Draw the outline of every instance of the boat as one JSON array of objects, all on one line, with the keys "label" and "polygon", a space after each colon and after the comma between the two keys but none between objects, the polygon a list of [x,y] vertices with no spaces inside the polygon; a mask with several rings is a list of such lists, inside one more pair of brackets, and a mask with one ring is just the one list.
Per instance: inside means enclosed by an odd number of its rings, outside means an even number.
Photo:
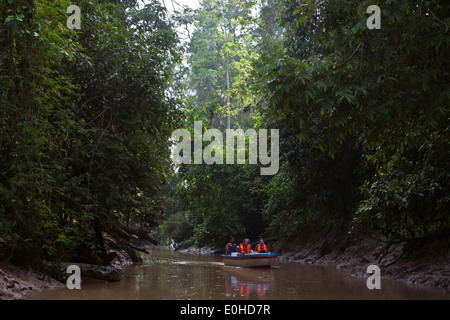
[{"label": "boat", "polygon": [[256,253],[252,254],[232,255],[222,255],[224,265],[229,266],[233,266],[246,268],[255,267],[271,267],[271,266],[277,257],[279,253]]}]

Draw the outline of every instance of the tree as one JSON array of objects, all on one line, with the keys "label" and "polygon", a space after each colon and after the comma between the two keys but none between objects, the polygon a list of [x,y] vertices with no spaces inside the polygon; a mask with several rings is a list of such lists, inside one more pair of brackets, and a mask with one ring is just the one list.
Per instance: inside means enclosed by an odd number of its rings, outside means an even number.
[{"label": "tree", "polygon": [[[192,17],[195,28],[187,45],[187,63],[189,72],[186,77],[190,94],[190,98],[184,109],[186,117],[185,127],[192,131],[194,121],[202,121],[204,128],[213,128],[224,129],[234,127],[249,129],[258,124],[255,114],[246,109],[252,97],[247,91],[246,81],[251,73],[251,61],[257,57],[251,52],[254,42],[249,30],[255,25],[251,11],[254,5],[254,1],[220,1],[212,0],[204,2],[202,7]],[[239,237],[249,236],[258,237],[264,230],[264,222],[261,214],[264,195],[262,188],[263,179],[259,174],[259,168],[252,165],[180,165],[177,175],[178,184],[177,197],[180,207],[178,212],[169,214],[166,218],[163,229],[166,238],[176,238],[187,225],[192,226],[192,241],[199,245],[213,244],[221,246],[232,235]]]},{"label": "tree", "polygon": [[180,58],[177,46],[177,37],[163,7],[156,0],[139,9],[137,1],[82,1],[78,3],[82,10],[82,29],[70,31],[65,25],[68,1],[40,1],[36,3],[12,1],[2,5],[1,17],[7,24],[1,35],[1,61],[2,101],[0,146],[1,150],[0,207],[0,241],[2,258],[22,259],[29,263],[45,258],[51,260],[62,259],[104,263],[106,254],[103,242],[103,231],[111,232],[122,224],[136,224],[142,226],[154,226],[162,210],[162,190],[169,167],[169,137],[179,117],[176,100],[168,97],[173,68]]},{"label": "tree", "polygon": [[[251,41],[248,37],[248,30],[254,22],[250,12],[255,4],[254,1],[237,1],[211,0],[204,2],[202,7],[193,18],[195,29],[188,45],[190,72],[188,76],[190,80],[190,89],[194,91],[193,104],[200,107],[207,112],[206,117],[210,119],[209,124],[217,128],[231,128],[231,118],[236,112],[231,111],[240,105],[240,110],[244,107],[237,98],[233,99],[233,94],[236,90],[237,78],[242,72],[242,64],[249,60],[248,47]],[[224,114],[226,118],[226,123],[221,122]],[[217,118],[218,122],[214,123],[213,118]]]},{"label": "tree", "polygon": [[[442,213],[448,209],[448,184],[442,180],[448,167],[448,161],[444,159],[442,140],[448,137],[448,80],[446,55],[449,49],[445,41],[448,23],[444,17],[445,5],[439,1],[414,3],[407,1],[381,2],[383,25],[382,30],[371,30],[366,27],[366,3],[346,2],[284,1],[282,7],[285,56],[281,50],[272,55],[266,53],[267,64],[260,63],[255,80],[265,84],[259,106],[268,118],[289,130],[297,150],[305,146],[313,146],[335,159],[350,145],[355,145],[349,153],[361,156],[362,168],[371,166],[372,180],[364,173],[357,180],[345,180],[347,185],[358,186],[361,178],[371,181],[364,184],[363,193],[356,221],[369,223],[373,227],[381,228],[388,236],[413,237],[448,224],[448,216]],[[427,201],[433,201],[428,215],[419,214]],[[348,209],[355,214],[356,209]]]}]

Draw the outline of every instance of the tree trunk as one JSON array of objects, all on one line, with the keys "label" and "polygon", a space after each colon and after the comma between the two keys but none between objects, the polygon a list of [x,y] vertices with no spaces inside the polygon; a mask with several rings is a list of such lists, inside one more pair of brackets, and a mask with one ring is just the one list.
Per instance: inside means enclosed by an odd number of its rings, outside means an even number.
[{"label": "tree trunk", "polygon": [[[231,101],[230,92],[230,88],[229,69],[229,56],[227,52],[226,61],[226,77],[227,97],[227,106],[226,111],[227,109],[227,130],[230,130],[231,128],[231,121],[230,116],[231,110],[231,106],[230,99]],[[229,35],[228,30],[226,36],[227,40],[227,44],[229,41]]]},{"label": "tree trunk", "polygon": [[137,236],[141,239],[149,242],[155,245],[157,245],[157,241],[152,237],[151,237],[145,229],[141,228],[135,229],[127,226],[122,226],[120,231],[119,229],[118,231],[120,237],[127,241],[131,240],[133,234]]}]

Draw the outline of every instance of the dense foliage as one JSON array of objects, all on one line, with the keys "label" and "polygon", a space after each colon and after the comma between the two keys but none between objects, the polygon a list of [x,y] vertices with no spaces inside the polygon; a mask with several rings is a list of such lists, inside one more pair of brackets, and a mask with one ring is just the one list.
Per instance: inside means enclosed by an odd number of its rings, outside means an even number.
[{"label": "dense foliage", "polygon": [[[295,175],[291,183],[299,183],[309,189],[296,188],[300,193],[293,191],[292,200],[304,199],[294,207],[301,211],[310,211],[331,223],[361,222],[383,230],[386,236],[405,239],[422,235],[429,231],[446,226],[449,222],[448,129],[449,85],[448,64],[449,44],[447,6],[443,1],[380,1],[382,26],[379,30],[366,28],[366,21],[369,15],[364,13],[371,1],[356,2],[334,1],[321,2],[311,1],[285,1],[277,6],[285,32],[282,54],[270,55],[265,64],[257,70],[257,78],[264,86],[256,88],[262,96],[260,106],[268,119],[287,129],[288,135],[284,141],[294,141],[288,148],[297,155],[288,156],[289,167]],[[363,193],[357,194],[355,187],[361,187]]]},{"label": "dense foliage", "polygon": [[[223,245],[228,238],[295,237],[305,229],[346,231],[360,225],[381,231],[388,241],[405,241],[449,226],[449,41],[448,4],[444,1],[376,1],[381,10],[381,29],[368,29],[366,8],[374,1],[260,0],[204,0],[197,10],[171,4],[177,11],[169,14],[164,3],[157,0],[80,0],[81,30],[66,28],[68,0],[4,0],[0,7],[0,259],[24,262],[77,259],[101,262],[105,253],[101,236],[107,226],[138,225],[154,231],[161,241],[203,245]],[[173,165],[170,159],[172,131],[181,128],[194,132],[194,121],[202,121],[203,130],[214,128],[225,134],[226,129],[280,129],[280,168],[275,176],[261,176],[259,164],[220,165],[194,164]],[[187,38],[180,44],[176,31],[183,30]]]},{"label": "dense foliage", "polygon": [[162,210],[161,192],[170,159],[168,138],[179,117],[175,101],[167,97],[174,65],[179,59],[176,34],[167,18],[165,10],[157,1],[151,1],[144,7],[139,7],[137,1],[80,1],[76,4],[81,8],[81,29],[69,30],[66,26],[70,1],[32,1],[11,0],[2,2],[0,12],[1,29],[0,74],[1,87],[0,132],[0,258],[30,262],[43,258],[48,259],[101,261],[103,253],[102,234],[105,225],[137,223],[153,227]]},{"label": "dense foliage", "polygon": [[[366,8],[373,2],[293,0],[278,1],[266,0],[258,1],[258,13],[245,20],[247,26],[226,44],[227,29],[219,27],[223,17],[234,9],[234,1],[204,1],[196,16],[190,12],[190,21],[195,21],[196,28],[190,39],[188,56],[191,105],[185,110],[189,120],[185,126],[192,126],[193,119],[202,120],[210,126],[223,129],[228,104],[226,92],[232,96],[232,128],[280,128],[280,171],[272,178],[261,179],[258,175],[248,176],[246,166],[231,169],[225,166],[212,167],[197,165],[180,171],[181,203],[186,205],[189,213],[183,221],[189,221],[189,232],[185,234],[201,244],[234,235],[256,237],[262,234],[284,238],[296,235],[309,228],[346,232],[360,224],[382,232],[389,241],[404,241],[447,226],[449,222],[449,140],[448,129],[449,85],[448,71],[449,35],[448,6],[442,1],[381,1],[377,4],[381,9],[381,29],[368,29]],[[230,91],[223,92],[226,87],[227,52],[224,48],[233,48]],[[251,216],[261,215],[259,227],[254,230],[246,218],[249,204],[257,211]],[[254,3],[242,2],[243,6],[253,7]]]}]

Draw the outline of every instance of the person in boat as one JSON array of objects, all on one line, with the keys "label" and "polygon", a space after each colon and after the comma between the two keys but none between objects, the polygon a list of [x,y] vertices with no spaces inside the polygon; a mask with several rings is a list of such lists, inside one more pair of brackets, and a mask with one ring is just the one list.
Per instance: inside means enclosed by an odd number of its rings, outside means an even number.
[{"label": "person in boat", "polygon": [[230,242],[226,245],[225,249],[226,253],[226,255],[230,255],[234,252],[237,252],[238,250],[237,243],[236,245],[234,237],[231,237]]},{"label": "person in boat", "polygon": [[250,240],[247,238],[243,240],[243,244],[242,242],[239,247],[240,249],[240,253],[243,254],[249,254],[254,252],[251,249]]},{"label": "person in boat", "polygon": [[263,238],[261,238],[260,241],[260,243],[256,245],[255,249],[256,253],[270,253],[267,248],[267,247],[264,242]]}]

